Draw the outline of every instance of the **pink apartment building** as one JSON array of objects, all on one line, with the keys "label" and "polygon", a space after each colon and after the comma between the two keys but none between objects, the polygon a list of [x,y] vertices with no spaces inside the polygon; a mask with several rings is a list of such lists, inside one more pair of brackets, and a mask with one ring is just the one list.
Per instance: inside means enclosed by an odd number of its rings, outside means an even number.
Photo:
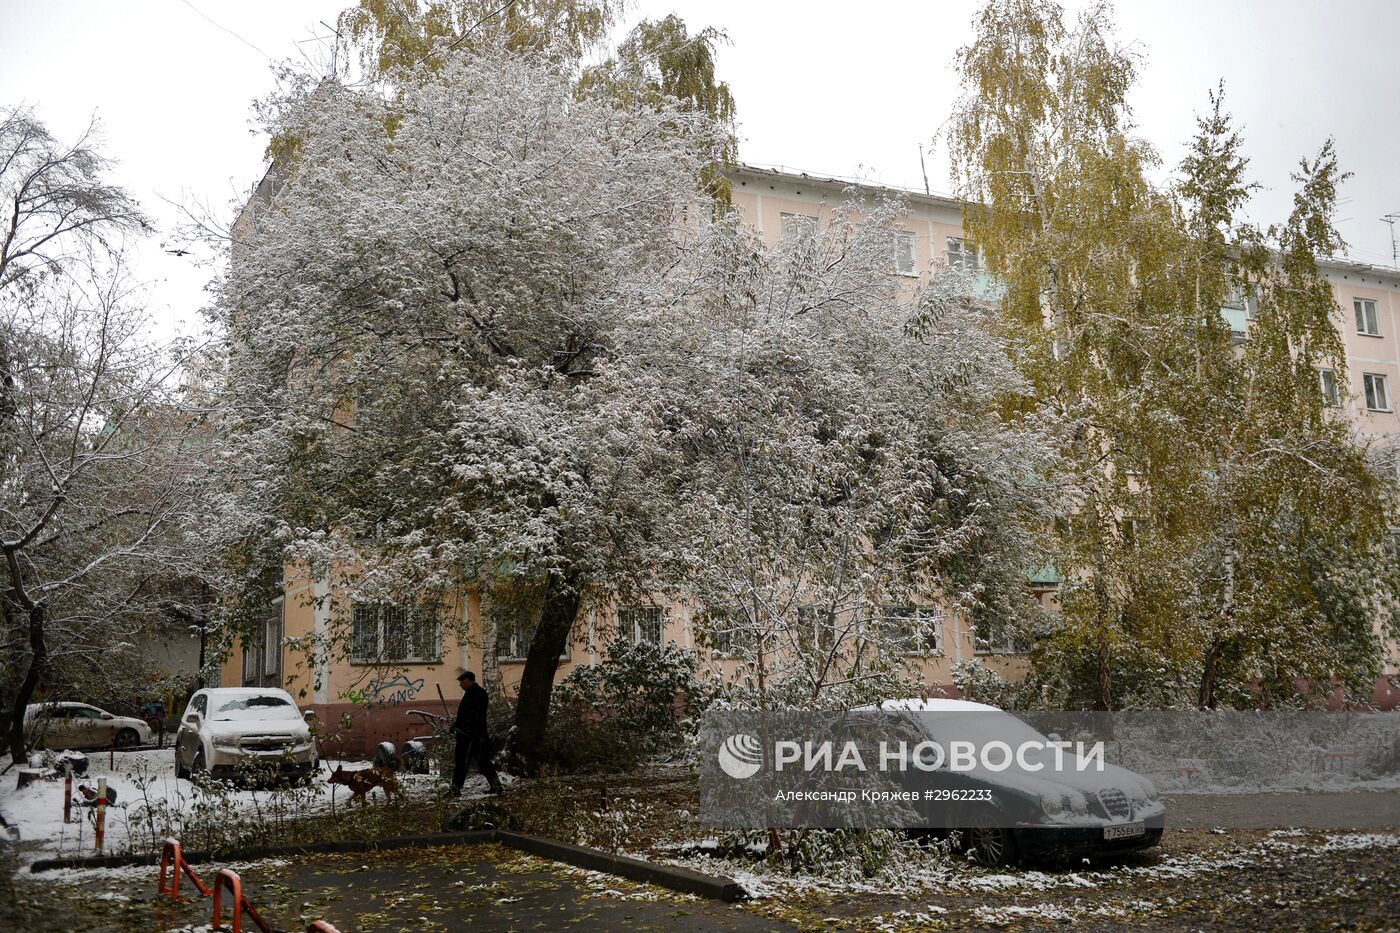
[{"label": "pink apartment building", "polygon": [[[255,645],[235,644],[221,671],[221,685],[284,685],[343,739],[346,753],[367,752],[380,740],[400,741],[416,731],[406,714],[411,708],[442,712],[438,691],[455,707],[457,670],[483,668],[482,605],[477,592],[465,592],[440,611],[458,625],[442,625],[399,610],[349,605],[327,585],[290,566],[285,571],[283,594],[270,609],[265,632]],[[1394,394],[1400,391],[1400,271],[1339,262],[1326,265],[1339,307],[1336,321],[1348,352],[1345,382],[1329,371],[1318,374],[1325,391],[1362,436],[1400,457],[1400,420]],[[769,243],[805,225],[828,221],[833,208],[850,197],[851,180],[742,165],[730,172],[734,208]],[[893,273],[916,281],[944,264],[979,272],[978,253],[962,238],[961,204],[952,198],[900,190],[907,209],[893,247]],[[624,606],[598,601],[582,608],[557,676],[563,679],[576,665],[594,663],[600,646],[614,634],[697,650],[690,607],[682,603]],[[973,656],[1011,679],[1023,675],[1026,661],[1014,645],[980,642],[967,620],[941,610],[932,595],[927,606],[913,608],[933,616],[937,636],[910,660],[929,688],[952,692],[952,666]],[[511,696],[523,669],[524,640],[506,630],[494,647],[503,691]],[[351,633],[352,647],[346,659],[311,658],[288,644],[326,637],[332,631]],[[1058,581],[1051,567],[1029,578],[1028,588],[1046,609],[1053,609]],[[271,189],[266,178],[235,225],[248,232]],[[1247,338],[1250,310],[1244,302],[1221,310],[1241,340]],[[1389,709],[1400,703],[1400,693],[1382,677],[1372,702]],[[1398,673],[1396,646],[1390,645],[1387,674]],[[870,185],[856,185],[867,194],[880,193]]]}]

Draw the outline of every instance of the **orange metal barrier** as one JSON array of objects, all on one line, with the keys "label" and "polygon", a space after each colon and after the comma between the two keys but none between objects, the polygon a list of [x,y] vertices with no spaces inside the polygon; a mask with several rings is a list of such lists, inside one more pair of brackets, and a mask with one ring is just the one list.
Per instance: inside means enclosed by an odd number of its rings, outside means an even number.
[{"label": "orange metal barrier", "polygon": [[98,854],[102,854],[104,845],[107,798],[107,791],[106,778],[99,778],[97,784],[97,794],[95,814],[95,849]]},{"label": "orange metal barrier", "polygon": [[263,933],[274,933],[242,893],[241,880],[238,874],[232,870],[226,868],[220,870],[215,878],[213,893],[213,911],[212,926],[217,929],[221,924],[221,897],[223,890],[229,889],[232,900],[232,933],[242,933],[242,916],[245,912]]},{"label": "orange metal barrier", "polygon": [[[262,933],[275,933],[243,894],[241,880],[237,872],[227,868],[218,870],[211,890],[184,859],[179,841],[169,837],[163,845],[158,880],[158,896],[167,894],[177,900],[181,874],[187,875],[203,897],[213,897],[212,927],[217,929],[221,926],[223,891],[228,889],[231,899],[232,933],[242,933],[242,917],[246,913]],[[339,933],[334,926],[323,920],[316,920],[308,928],[308,933]],[[167,869],[170,873],[167,885]]]},{"label": "orange metal barrier", "polygon": [[[158,882],[158,894],[169,894],[172,899],[177,899],[181,875],[187,875],[202,896],[207,897],[212,892],[183,857],[180,844],[176,839],[167,839],[163,845]],[[167,890],[166,876],[168,866],[171,870],[170,884]]]}]

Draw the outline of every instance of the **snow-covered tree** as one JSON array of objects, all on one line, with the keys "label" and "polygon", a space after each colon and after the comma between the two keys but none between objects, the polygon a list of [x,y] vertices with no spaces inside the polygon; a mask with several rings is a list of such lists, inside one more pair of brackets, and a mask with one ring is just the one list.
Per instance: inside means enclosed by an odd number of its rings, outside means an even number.
[{"label": "snow-covered tree", "polygon": [[119,237],[146,224],[128,194],[106,181],[107,161],[94,147],[91,130],[70,145],[55,140],[29,110],[8,110],[0,118],[0,202],[5,220],[0,236],[0,556],[3,591],[0,595],[0,681],[9,718],[6,743],[15,760],[24,757],[24,709],[40,687],[71,685],[89,680],[119,681],[133,634],[165,612],[173,579],[200,574],[194,557],[200,552],[192,506],[201,446],[189,440],[196,423],[177,402],[178,376],[185,350],[150,344],[140,290],[126,274]]},{"label": "snow-covered tree", "polygon": [[943,272],[924,288],[890,274],[898,204],[842,205],[822,228],[769,247],[733,218],[713,225],[672,288],[680,290],[628,339],[647,369],[684,372],[684,391],[669,396],[664,413],[677,454],[680,507],[672,519],[684,548],[676,580],[693,604],[696,634],[727,670],[734,700],[762,708],[839,707],[922,687],[919,668],[927,656],[949,648],[939,640],[955,612],[981,625],[1023,626],[1032,614],[1024,577],[1035,552],[1034,529],[1049,521],[1057,498],[1048,480],[1053,464],[1043,426],[1034,417],[1006,412],[1001,404],[1024,388],[962,273]]},{"label": "snow-covered tree", "polygon": [[638,392],[616,350],[634,309],[650,301],[657,279],[677,260],[682,215],[693,200],[706,140],[719,141],[708,118],[670,106],[619,107],[615,102],[575,96],[572,69],[549,58],[495,48],[485,54],[462,53],[388,97],[326,84],[289,109],[300,141],[294,167],[222,286],[219,311],[231,334],[228,389],[240,454],[234,468],[243,581],[260,580],[288,554],[334,574],[355,594],[443,592],[471,581],[532,593],[541,608],[518,698],[516,748],[527,760],[537,755],[557,665],[584,594],[626,588],[648,564],[665,502],[653,405]]}]

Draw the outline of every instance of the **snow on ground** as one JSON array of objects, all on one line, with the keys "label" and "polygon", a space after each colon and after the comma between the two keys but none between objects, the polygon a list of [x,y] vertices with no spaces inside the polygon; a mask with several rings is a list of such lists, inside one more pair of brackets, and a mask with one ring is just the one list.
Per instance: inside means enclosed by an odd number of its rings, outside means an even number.
[{"label": "snow on ground", "polygon": [[[222,813],[248,819],[285,819],[328,811],[333,806],[342,807],[351,799],[347,787],[326,783],[325,778],[341,761],[326,762],[308,787],[251,789],[224,787],[205,793],[188,780],[175,778],[172,748],[116,753],[114,768],[107,753],[90,754],[88,774],[74,778],[74,791],[80,783],[96,788],[97,779],[104,776],[117,794],[117,805],[108,808],[105,854],[123,854],[151,839],[190,820],[219,818]],[[91,809],[74,804],[72,823],[63,824],[64,780],[42,780],[18,789],[15,770],[0,776],[0,814],[22,841],[38,843],[25,847],[27,859],[96,854]],[[399,774],[400,787],[411,794],[417,786],[432,784],[433,777]],[[367,766],[365,762],[345,762],[348,771]],[[374,790],[370,797],[381,798],[382,791]]]},{"label": "snow on ground", "polygon": [[[1207,876],[1221,869],[1263,865],[1275,860],[1324,851],[1400,847],[1400,835],[1388,833],[1333,833],[1321,840],[1290,841],[1297,838],[1288,830],[1275,832],[1248,849],[1222,855],[1191,854],[1162,856],[1146,864],[1127,863],[1077,871],[1045,871],[1033,870],[999,871],[979,868],[960,858],[915,850],[875,877],[862,877],[856,872],[821,874],[783,871],[754,860],[703,857],[669,858],[666,862],[704,873],[725,875],[737,881],[752,898],[788,898],[808,893],[857,893],[899,895],[913,897],[942,893],[1039,892],[1106,887],[1158,880]],[[1009,917],[987,918],[985,923],[1009,922]]]}]

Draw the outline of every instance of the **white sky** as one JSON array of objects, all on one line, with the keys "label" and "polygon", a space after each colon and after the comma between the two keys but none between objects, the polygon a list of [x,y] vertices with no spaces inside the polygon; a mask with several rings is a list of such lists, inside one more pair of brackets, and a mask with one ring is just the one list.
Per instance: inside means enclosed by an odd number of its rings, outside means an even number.
[{"label": "white sky", "polygon": [[[173,202],[208,203],[227,215],[261,174],[264,139],[251,134],[249,104],[272,88],[269,59],[302,58],[347,0],[0,0],[0,104],[29,103],[60,136],[71,137],[95,113],[103,122],[106,151],[121,162],[117,175],[157,219],[161,232],[141,250],[137,274],[152,281],[154,310],[171,327],[195,328],[210,267],[162,252],[180,245]],[[1133,100],[1140,133],[1157,145],[1169,166],[1177,163],[1210,87],[1224,77],[1230,107],[1244,127],[1254,178],[1266,186],[1251,206],[1255,221],[1282,219],[1291,204],[1290,170],[1329,135],[1335,135],[1343,166],[1356,175],[1343,189],[1340,227],[1359,261],[1390,265],[1392,241],[1381,215],[1400,210],[1396,96],[1400,91],[1400,2],[1377,0],[1134,0],[1117,9],[1120,38],[1135,42],[1147,56]],[[710,24],[726,29],[733,43],[720,54],[721,77],[730,82],[740,111],[742,160],[921,188],[918,147],[929,149],[957,94],[952,53],[969,39],[976,0],[840,3],[713,0],[639,0],[626,23],[675,11],[694,29]],[[932,190],[949,189],[942,142],[928,156]]]}]

